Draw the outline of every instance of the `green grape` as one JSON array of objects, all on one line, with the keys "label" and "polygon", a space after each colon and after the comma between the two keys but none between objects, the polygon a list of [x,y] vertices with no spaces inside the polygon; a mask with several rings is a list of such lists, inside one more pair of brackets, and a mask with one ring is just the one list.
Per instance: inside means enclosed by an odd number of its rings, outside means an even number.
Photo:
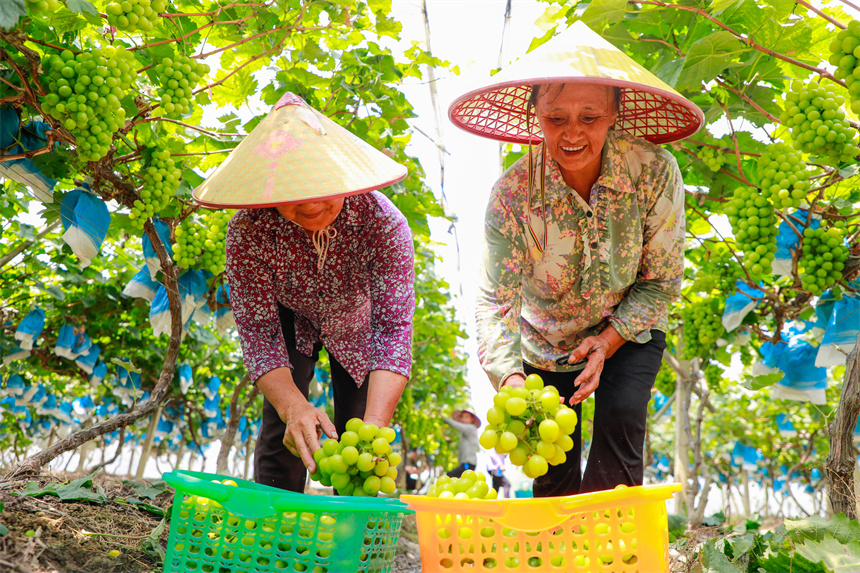
[{"label": "green grape", "polygon": [[724,210],[732,226],[735,236],[735,240],[739,248],[744,251],[744,265],[751,278],[757,279],[771,273],[771,266],[776,250],[777,219],[775,214],[773,205],[753,189],[745,187],[739,187],[735,191]]},{"label": "green grape", "polygon": [[681,312],[684,327],[683,332],[683,339],[684,343],[683,352],[684,358],[689,359],[696,357],[704,357],[713,352],[717,341],[725,331],[721,321],[724,305],[724,300],[714,297],[701,300],[694,300],[682,307]]},{"label": "green grape", "polygon": [[709,167],[711,171],[716,172],[721,169],[725,162],[725,157],[721,151],[707,146],[702,146],[696,155],[701,160]]},{"label": "green grape", "polygon": [[[443,475],[433,482],[428,490],[427,497],[439,497],[446,498],[455,497],[460,494],[464,494],[460,499],[497,499],[497,493],[495,489],[489,486],[486,481],[486,476],[482,473],[478,473],[472,470],[466,470],[459,478]],[[444,495],[446,491],[452,495]]]},{"label": "green grape", "polygon": [[790,127],[795,147],[801,151],[821,157],[821,161],[834,164],[850,162],[860,154],[856,141],[856,133],[846,118],[845,111],[841,108],[845,103],[845,97],[837,92],[835,86],[810,83],[793,82],[790,90],[786,95],[785,109],[780,116],[780,122]]},{"label": "green grape", "polygon": [[209,71],[209,66],[183,55],[179,55],[175,58],[165,58],[155,66],[155,72],[158,78],[157,82],[160,87],[158,92],[163,110],[168,117],[176,117],[189,113],[191,109],[191,99],[194,89]]},{"label": "green grape", "polygon": [[26,9],[32,14],[54,13],[64,4],[58,0],[26,0]]},{"label": "green grape", "polygon": [[397,466],[403,461],[400,455],[392,452],[391,443],[396,439],[396,432],[390,428],[379,428],[373,424],[364,424],[361,419],[353,418],[347,422],[346,431],[341,434],[340,440],[329,439],[322,443],[322,447],[313,453],[314,460],[317,464],[317,472],[311,474],[311,478],[325,485],[331,485],[341,495],[366,496],[375,496],[381,491],[386,494],[392,494],[396,488]]},{"label": "green grape", "polygon": [[795,209],[800,207],[810,187],[806,166],[802,159],[802,154],[781,141],[767,147],[758,160],[758,165],[759,184],[765,197],[769,198],[775,207],[782,210]]},{"label": "green grape", "polygon": [[489,409],[487,416],[488,425],[479,438],[479,443],[486,449],[494,449],[499,453],[508,453],[512,464],[522,466],[528,478],[546,474],[548,465],[558,465],[566,461],[566,452],[573,448],[573,442],[570,436],[576,428],[578,421],[576,413],[570,408],[560,403],[558,391],[553,385],[545,387],[540,376],[533,374],[526,377],[525,386],[516,388],[504,385],[494,399],[494,406]]},{"label": "green grape", "polygon": [[42,111],[60,122],[75,137],[77,156],[82,161],[99,161],[109,152],[113,136],[125,123],[125,112],[119,101],[136,81],[134,56],[123,47],[106,46],[102,48],[76,54],[68,50],[43,58],[43,66],[47,74],[44,80],[48,92],[43,99]]},{"label": "green grape", "polygon": [[850,107],[855,114],[860,113],[860,74],[860,65],[857,60],[860,56],[860,21],[854,20],[849,23],[847,28],[839,31],[831,42],[829,48],[830,52],[829,63],[837,67],[833,76],[838,80],[844,80],[851,100]]},{"label": "green grape", "polygon": [[165,150],[158,150],[153,153],[150,161],[143,173],[144,184],[140,192],[141,200],[135,202],[129,218],[141,229],[147,219],[157,215],[168,205],[180,183],[181,171],[171,157],[169,152]]},{"label": "green grape", "polygon": [[115,28],[128,32],[150,32],[156,24],[159,12],[163,12],[168,7],[168,0],[123,0],[110,2],[106,7],[108,23]]},{"label": "green grape", "polygon": [[816,229],[808,228],[803,230],[802,253],[798,263],[798,269],[803,288],[817,296],[829,287],[842,278],[842,273],[849,255],[849,249],[844,245],[845,237],[845,230],[837,227],[826,228],[820,227]]}]

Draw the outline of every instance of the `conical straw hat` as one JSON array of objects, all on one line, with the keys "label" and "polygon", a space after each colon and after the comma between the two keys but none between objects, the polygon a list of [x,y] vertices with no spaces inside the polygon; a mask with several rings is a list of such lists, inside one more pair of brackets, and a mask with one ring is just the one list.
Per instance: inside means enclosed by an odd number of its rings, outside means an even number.
[{"label": "conical straw hat", "polygon": [[454,124],[463,129],[488,138],[514,143],[536,143],[542,139],[540,128],[533,113],[528,113],[528,104],[532,86],[536,84],[567,83],[601,84],[620,88],[619,114],[614,128],[655,143],[665,143],[685,138],[698,131],[703,124],[703,113],[698,107],[589,28],[580,20],[566,30],[494,75],[490,84],[459,97],[449,106],[449,117]]},{"label": "conical straw hat", "polygon": [[401,180],[406,176],[408,170],[311,107],[295,94],[286,93],[272,110],[193,193],[193,197],[202,205],[213,208],[258,208],[358,194],[385,187]]}]

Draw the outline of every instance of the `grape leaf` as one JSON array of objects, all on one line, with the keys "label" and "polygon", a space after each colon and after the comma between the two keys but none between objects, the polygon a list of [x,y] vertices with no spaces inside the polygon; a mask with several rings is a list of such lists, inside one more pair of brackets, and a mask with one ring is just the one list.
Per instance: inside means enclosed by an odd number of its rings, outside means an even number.
[{"label": "grape leaf", "polygon": [[835,573],[848,573],[860,570],[860,540],[845,544],[841,543],[828,534],[820,541],[806,541],[796,547],[797,553],[810,560],[823,563],[828,571]]},{"label": "grape leaf", "polygon": [[775,373],[766,374],[753,377],[750,383],[751,389],[756,390],[771,386],[779,382],[784,377],[784,373],[780,371]]},{"label": "grape leaf", "polygon": [[795,520],[785,520],[784,525],[791,539],[797,542],[809,539],[817,541],[822,539],[828,535],[843,543],[846,543],[860,539],[860,523],[850,520],[843,514],[837,514],[829,519],[825,519],[819,516],[813,516],[808,518]]},{"label": "grape leaf", "polygon": [[703,547],[702,555],[704,568],[702,570],[703,573],[742,573],[742,570],[731,564],[726,555],[716,548],[713,540],[709,540]]},{"label": "grape leaf", "polygon": [[57,496],[63,501],[89,501],[97,503],[107,502],[108,500],[103,489],[99,486],[92,483],[92,478],[94,474],[72,481],[66,484],[61,484],[54,482],[47,483],[44,487],[39,487],[38,482],[28,482],[22,491],[22,494],[31,497],[41,497],[48,494]]},{"label": "grape leaf", "polygon": [[822,562],[812,562],[793,550],[783,550],[776,553],[759,558],[759,564],[762,570],[767,571],[789,571],[792,573],[821,573],[825,570]]},{"label": "grape leaf", "polygon": [[616,24],[625,18],[628,1],[624,0],[594,0],[588,4],[588,7],[582,15],[581,19],[587,24],[594,28],[599,28],[604,27],[598,24],[607,25]]},{"label": "grape leaf", "polygon": [[722,31],[711,34],[692,45],[685,58],[685,65],[679,76],[677,85],[681,87],[689,87],[693,89],[699,87],[702,81],[708,81],[727,69],[742,66],[741,62],[737,61],[738,57],[750,50],[730,32]]},{"label": "grape leaf", "polygon": [[75,13],[86,13],[96,15],[98,15],[98,11],[94,6],[89,0],[66,0],[66,4],[69,9],[70,10]]},{"label": "grape leaf", "polygon": [[18,22],[18,20],[27,14],[24,0],[7,0],[0,3],[0,28],[9,29],[13,28]]}]

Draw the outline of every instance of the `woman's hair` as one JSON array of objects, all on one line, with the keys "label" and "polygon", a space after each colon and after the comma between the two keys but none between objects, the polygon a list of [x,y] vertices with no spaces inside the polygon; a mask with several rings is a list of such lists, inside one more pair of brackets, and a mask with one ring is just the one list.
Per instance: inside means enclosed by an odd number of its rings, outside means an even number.
[{"label": "woman's hair", "polygon": [[[533,84],[528,103],[529,109],[536,108],[540,95],[540,91],[544,84]],[[612,90],[615,98],[615,110],[617,114],[620,110],[620,105],[621,89],[616,86],[612,86]],[[556,97],[560,94],[566,84],[562,83],[560,84],[550,84],[553,85],[559,85],[559,90]]]}]

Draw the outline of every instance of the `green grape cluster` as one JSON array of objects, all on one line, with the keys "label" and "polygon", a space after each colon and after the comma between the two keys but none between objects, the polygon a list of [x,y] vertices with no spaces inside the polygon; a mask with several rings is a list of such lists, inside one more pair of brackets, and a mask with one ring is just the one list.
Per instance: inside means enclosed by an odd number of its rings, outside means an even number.
[{"label": "green grape cluster", "polygon": [[401,461],[401,455],[393,452],[390,444],[395,440],[396,434],[394,430],[388,427],[380,428],[373,424],[364,423],[360,418],[353,418],[347,422],[346,427],[339,440],[328,439],[312,454],[317,467],[311,478],[335,489],[339,495],[364,496],[376,496],[380,491],[385,494],[392,494],[396,488],[397,467]]},{"label": "green grape cluster", "polygon": [[786,96],[785,109],[780,116],[780,122],[791,128],[795,147],[801,151],[838,162],[848,162],[854,159],[860,152],[854,140],[854,131],[847,119],[842,107],[845,103],[845,97],[837,93],[835,87],[831,85],[804,84],[795,81]]},{"label": "green grape cluster", "polygon": [[156,23],[159,12],[163,12],[168,6],[168,0],[123,0],[110,2],[106,8],[108,23],[120,30],[128,32],[147,32],[153,29]]},{"label": "green grape cluster", "polygon": [[777,142],[767,147],[758,160],[759,183],[765,196],[778,208],[783,210],[799,208],[810,187],[806,166],[802,158],[802,154],[783,142]]},{"label": "green grape cluster", "polygon": [[720,299],[712,297],[684,305],[681,310],[684,328],[683,333],[684,346],[683,351],[684,358],[689,359],[706,356],[712,352],[718,339],[725,333],[721,320],[724,304]]},{"label": "green grape cluster", "polygon": [[26,0],[26,7],[29,12],[33,14],[52,13],[58,10],[62,6],[62,2],[58,0]]},{"label": "green grape cluster", "polygon": [[166,58],[155,66],[155,72],[158,77],[157,83],[161,86],[159,92],[162,107],[167,116],[177,116],[189,113],[191,109],[191,99],[193,90],[198,84],[201,78],[209,72],[209,66],[180,54],[176,59]]},{"label": "green grape cluster", "polygon": [[716,172],[721,169],[725,162],[725,158],[722,151],[705,146],[702,146],[696,155],[701,160],[709,167],[711,171]]},{"label": "green grape cluster", "polygon": [[113,134],[125,123],[125,111],[119,102],[134,83],[136,77],[134,56],[123,47],[106,46],[100,49],[74,54],[67,49],[42,61],[48,74],[47,88],[49,93],[45,96],[42,108],[45,113],[57,119],[75,136],[78,155],[83,161],[97,161],[109,152]]},{"label": "green grape cluster", "polygon": [[744,261],[748,273],[753,279],[757,279],[771,272],[771,267],[776,251],[777,220],[773,205],[753,189],[746,187],[739,187],[735,191],[724,211],[728,217],[735,234],[735,239],[740,249],[745,252]]},{"label": "green grape cluster", "polygon": [[494,397],[494,406],[487,411],[488,426],[479,438],[480,445],[486,449],[494,448],[500,454],[508,454],[512,464],[522,466],[526,477],[533,478],[546,474],[549,465],[558,465],[566,462],[566,453],[575,446],[570,436],[575,430],[578,420],[574,410],[560,403],[558,391],[553,385],[545,387],[541,378],[534,373],[526,377],[524,387],[503,386]]},{"label": "green grape cluster", "polygon": [[465,470],[459,478],[442,475],[429,487],[427,497],[438,497],[442,499],[497,499],[497,491],[487,484],[485,474],[476,472],[472,470]]},{"label": "green grape cluster", "polygon": [[226,256],[225,245],[227,225],[234,211],[223,210],[213,212],[207,216],[204,225],[188,217],[177,229],[175,233],[177,242],[174,246],[174,260],[179,267],[188,268],[199,266],[216,275],[223,272],[226,264]]},{"label": "green grape cluster", "polygon": [[803,233],[802,253],[798,263],[798,268],[803,288],[817,296],[842,277],[842,272],[849,255],[849,250],[844,244],[845,234],[843,229],[832,227],[826,229],[820,227],[816,229],[806,228]]},{"label": "green grape cluster", "polygon": [[829,58],[829,63],[838,67],[833,75],[836,79],[845,81],[851,100],[851,108],[854,113],[860,113],[860,74],[860,21],[854,20],[849,23],[847,28],[839,32],[829,46],[831,54]]},{"label": "green grape cluster", "polygon": [[151,161],[143,172],[144,184],[140,193],[141,199],[135,200],[129,217],[138,228],[142,228],[146,220],[156,215],[168,205],[180,183],[181,172],[167,150],[157,150],[152,155]]}]

